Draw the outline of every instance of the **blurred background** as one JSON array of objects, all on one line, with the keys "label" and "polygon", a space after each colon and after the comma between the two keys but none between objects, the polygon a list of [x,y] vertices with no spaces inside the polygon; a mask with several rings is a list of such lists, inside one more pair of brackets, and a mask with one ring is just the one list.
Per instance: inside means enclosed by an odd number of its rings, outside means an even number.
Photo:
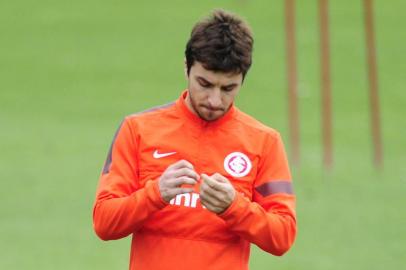
[{"label": "blurred background", "polygon": [[[241,109],[281,132],[289,154],[292,148],[289,142],[285,33],[285,2],[280,0],[178,1],[96,1],[92,0],[50,1],[14,0],[0,3],[0,269],[128,269],[130,239],[103,242],[95,236],[92,226],[92,206],[99,175],[115,131],[124,116],[157,105],[175,100],[186,85],[183,73],[184,49],[193,24],[216,8],[222,8],[236,12],[249,21],[255,36],[254,61],[237,102]],[[383,170],[374,169],[370,126],[363,9],[362,0],[329,1],[334,165],[330,170],[325,170],[322,162],[319,37],[318,0],[296,1],[297,48],[301,162],[292,168],[296,193],[299,232],[294,247],[284,256],[278,259],[253,246],[250,267],[255,269],[401,269],[406,263],[406,193],[406,102],[405,50],[406,2],[401,0],[375,0],[375,23],[384,159]]]}]

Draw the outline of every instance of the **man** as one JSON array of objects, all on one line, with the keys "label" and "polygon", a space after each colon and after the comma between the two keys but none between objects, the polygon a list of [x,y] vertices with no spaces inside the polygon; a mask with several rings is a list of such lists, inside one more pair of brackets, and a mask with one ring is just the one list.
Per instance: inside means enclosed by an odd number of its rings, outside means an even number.
[{"label": "man", "polygon": [[186,47],[185,73],[189,85],[176,102],[126,117],[116,134],[101,176],[93,213],[94,227],[97,234],[103,240],[119,239],[132,234],[132,243],[130,259],[130,269],[198,269],[232,270],[248,269],[250,243],[254,243],[262,249],[277,256],[284,254],[291,247],[296,234],[295,197],[292,192],[291,177],[282,141],[278,132],[264,125],[237,109],[233,104],[250,66],[253,41],[251,33],[246,23],[234,15],[221,11],[215,11],[211,17],[196,24]]}]

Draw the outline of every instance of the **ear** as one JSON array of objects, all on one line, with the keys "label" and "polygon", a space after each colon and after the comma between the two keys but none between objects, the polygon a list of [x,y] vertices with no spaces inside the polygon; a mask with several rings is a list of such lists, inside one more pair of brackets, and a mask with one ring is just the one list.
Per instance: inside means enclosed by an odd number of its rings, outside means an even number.
[{"label": "ear", "polygon": [[186,80],[190,79],[189,78],[187,70],[187,62],[185,57],[184,59],[184,75]]}]

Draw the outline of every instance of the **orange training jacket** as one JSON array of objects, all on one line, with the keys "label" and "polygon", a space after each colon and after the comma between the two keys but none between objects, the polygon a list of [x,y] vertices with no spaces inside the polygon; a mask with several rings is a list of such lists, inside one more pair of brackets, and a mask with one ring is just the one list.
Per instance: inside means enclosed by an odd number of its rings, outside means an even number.
[{"label": "orange training jacket", "polygon": [[[281,137],[278,132],[262,124],[239,110],[233,105],[223,117],[213,122],[207,122],[195,115],[187,108],[184,100],[187,94],[186,90],[177,101],[171,104],[126,117],[116,134],[101,176],[93,212],[94,230],[102,240],[120,239],[132,234],[132,242],[130,258],[130,269],[153,270],[165,269],[190,270],[214,269],[219,270],[238,270],[247,269],[251,243],[255,244],[265,251],[278,256],[286,252],[294,242],[296,230],[295,197],[292,190],[291,176]],[[179,195],[168,203],[161,198],[157,180],[168,166],[183,158],[193,164],[196,172],[210,175],[217,172],[228,178],[237,191],[235,200],[224,213],[217,215],[202,207],[199,198],[199,183],[195,188],[195,192]]]}]

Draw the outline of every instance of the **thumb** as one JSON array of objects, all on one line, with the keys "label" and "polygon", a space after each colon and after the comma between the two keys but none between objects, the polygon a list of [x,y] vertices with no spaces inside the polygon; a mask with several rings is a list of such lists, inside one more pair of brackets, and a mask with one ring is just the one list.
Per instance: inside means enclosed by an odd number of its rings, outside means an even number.
[{"label": "thumb", "polygon": [[207,174],[202,173],[201,175],[200,175],[202,180],[205,181],[210,178],[209,177]]}]

